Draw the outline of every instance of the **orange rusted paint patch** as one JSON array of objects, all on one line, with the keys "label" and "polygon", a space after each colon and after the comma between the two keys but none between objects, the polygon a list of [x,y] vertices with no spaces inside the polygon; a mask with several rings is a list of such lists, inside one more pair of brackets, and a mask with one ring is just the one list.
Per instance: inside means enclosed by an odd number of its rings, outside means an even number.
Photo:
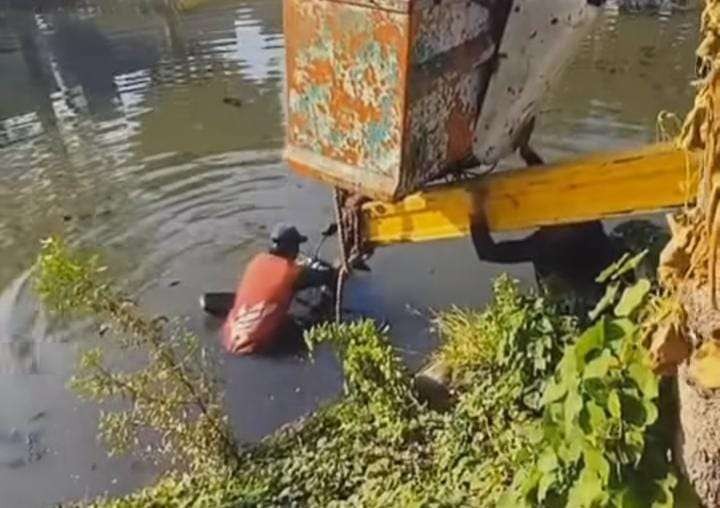
[{"label": "orange rusted paint patch", "polygon": [[374,38],[380,43],[389,47],[398,47],[407,42],[403,40],[403,33],[396,25],[384,23],[375,16],[377,24],[374,30]]},{"label": "orange rusted paint patch", "polygon": [[333,75],[332,63],[328,60],[319,60],[314,62],[308,71],[313,84],[319,85],[332,83]]}]

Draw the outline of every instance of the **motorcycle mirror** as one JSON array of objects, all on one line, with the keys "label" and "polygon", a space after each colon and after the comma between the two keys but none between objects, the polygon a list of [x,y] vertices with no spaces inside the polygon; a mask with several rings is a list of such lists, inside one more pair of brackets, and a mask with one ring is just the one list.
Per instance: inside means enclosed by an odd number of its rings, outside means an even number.
[{"label": "motorcycle mirror", "polygon": [[336,234],[338,230],[338,227],[337,223],[332,223],[324,230],[321,233],[322,236],[327,238],[332,236]]}]

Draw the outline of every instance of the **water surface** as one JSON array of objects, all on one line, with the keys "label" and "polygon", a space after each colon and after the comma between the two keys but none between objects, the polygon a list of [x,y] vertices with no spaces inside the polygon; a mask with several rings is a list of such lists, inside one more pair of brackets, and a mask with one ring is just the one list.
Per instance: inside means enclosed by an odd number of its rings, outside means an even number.
[{"label": "water surface", "polygon": [[[7,507],[31,507],[106,492],[123,493],[152,479],[153,469],[130,459],[109,458],[94,439],[97,409],[76,400],[64,387],[79,349],[88,343],[84,335],[61,329],[35,304],[27,274],[41,239],[54,232],[102,250],[117,279],[151,312],[186,318],[189,326],[213,344],[218,326],[197,310],[197,296],[204,291],[231,288],[238,271],[253,254],[265,247],[268,230],[276,221],[291,220],[313,237],[333,217],[327,188],[290,175],[281,157],[283,134],[281,98],[283,69],[281,3],[277,0],[226,1],[179,16],[150,2],[100,0],[81,2],[46,2],[34,11],[21,2],[0,2],[0,361],[0,500]],[[662,15],[619,15],[611,8],[592,36],[585,40],[559,88],[548,100],[535,137],[536,148],[548,161],[579,153],[640,145],[655,140],[655,118],[661,109],[684,113],[692,99],[693,52],[697,42],[697,13]],[[413,366],[434,346],[424,318],[413,311],[486,302],[492,278],[508,268],[477,262],[467,240],[387,249],[373,258],[373,273],[362,282],[376,296],[375,311],[391,322],[396,343]],[[337,393],[341,381],[331,354],[324,350],[316,360],[252,358],[228,359],[223,366],[229,410],[239,439],[254,440]],[[530,266],[514,266],[512,273],[532,281]]]}]

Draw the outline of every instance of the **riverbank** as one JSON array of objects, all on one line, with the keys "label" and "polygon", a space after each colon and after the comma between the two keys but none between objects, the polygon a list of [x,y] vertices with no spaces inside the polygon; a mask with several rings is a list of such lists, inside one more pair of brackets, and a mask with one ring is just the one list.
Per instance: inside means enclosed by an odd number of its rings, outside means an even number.
[{"label": "riverbank", "polygon": [[325,343],[332,345],[344,372],[344,392],[340,399],[254,445],[240,445],[230,436],[221,403],[221,392],[207,364],[188,359],[207,358],[196,337],[144,317],[113,288],[96,258],[80,255],[57,240],[47,242],[36,266],[37,288],[47,305],[57,311],[89,314],[108,324],[107,339],[134,354],[146,354],[145,367],[134,371],[115,371],[97,348],[84,354],[72,386],[82,395],[102,403],[123,401],[122,410],[106,413],[101,422],[101,434],[114,452],[141,452],[171,466],[157,484],[122,499],[87,500],[91,506],[234,506],[423,505],[524,506],[609,504],[628,499],[643,500],[638,506],[672,506],[678,479],[669,460],[672,433],[665,424],[672,419],[662,411],[659,377],[652,372],[650,355],[645,347],[646,327],[661,297],[653,293],[651,281],[634,276],[643,256],[625,256],[600,277],[609,290],[588,319],[563,313],[561,306],[522,288],[506,275],[495,281],[492,302],[482,311],[454,309],[437,315],[435,322],[442,341],[436,360],[445,366],[451,401],[443,411],[431,408],[383,330],[371,321],[317,327],[306,336],[311,349]]}]

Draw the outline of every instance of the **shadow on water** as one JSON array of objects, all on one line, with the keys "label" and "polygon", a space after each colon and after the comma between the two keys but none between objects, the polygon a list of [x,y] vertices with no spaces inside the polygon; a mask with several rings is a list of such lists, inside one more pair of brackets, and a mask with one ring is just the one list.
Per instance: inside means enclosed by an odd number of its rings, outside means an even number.
[{"label": "shadow on water", "polygon": [[[99,494],[125,492],[153,477],[152,467],[127,459],[110,459],[94,440],[97,409],[75,399],[64,387],[78,350],[89,334],[83,329],[62,330],[45,317],[33,298],[27,271],[42,238],[60,232],[76,242],[101,248],[115,276],[150,312],[186,317],[189,326],[213,345],[219,323],[207,319],[197,308],[197,296],[208,290],[231,290],[238,271],[265,243],[269,228],[278,220],[292,220],[314,239],[333,214],[327,188],[290,175],[281,159],[283,124],[281,100],[283,65],[281,2],[274,0],[223,2],[181,15],[141,0],[100,0],[93,2],[28,2],[0,0],[0,256],[0,489],[3,505],[20,508]],[[549,161],[573,153],[645,143],[654,139],[656,113],[663,108],[681,113],[690,105],[697,13],[623,16],[611,9],[607,17],[586,41],[557,92],[547,102],[534,145]],[[397,344],[412,366],[418,366],[435,343],[427,330],[426,310],[455,304],[477,306],[488,300],[491,279],[508,268],[477,261],[469,240],[421,246],[400,246],[377,253],[372,263],[373,273],[350,288],[351,305],[389,321]],[[342,380],[331,353],[323,348],[314,361],[292,358],[225,358],[228,406],[237,434],[242,440],[254,440],[336,394]],[[518,265],[511,272],[529,283],[533,280],[531,266]]]}]

